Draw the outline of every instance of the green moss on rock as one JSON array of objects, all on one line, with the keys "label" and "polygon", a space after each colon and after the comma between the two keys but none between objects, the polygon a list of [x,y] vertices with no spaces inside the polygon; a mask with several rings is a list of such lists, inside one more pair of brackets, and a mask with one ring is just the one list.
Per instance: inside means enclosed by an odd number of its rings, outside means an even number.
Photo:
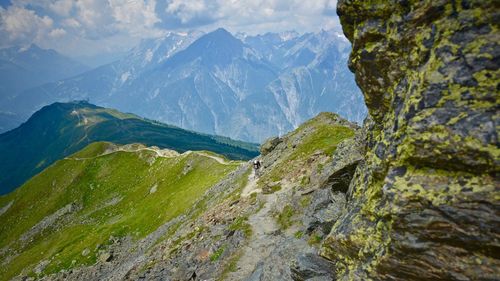
[{"label": "green moss on rock", "polygon": [[338,12],[346,35],[353,44],[350,65],[364,94],[371,118],[365,123],[367,151],[350,184],[351,193],[347,210],[336,223],[323,244],[321,254],[335,262],[339,279],[366,280],[464,280],[493,279],[500,275],[500,257],[494,253],[498,248],[499,229],[495,226],[498,220],[499,196],[500,149],[498,144],[499,104],[499,58],[498,5],[493,1],[365,1],[340,0],[338,4]]}]

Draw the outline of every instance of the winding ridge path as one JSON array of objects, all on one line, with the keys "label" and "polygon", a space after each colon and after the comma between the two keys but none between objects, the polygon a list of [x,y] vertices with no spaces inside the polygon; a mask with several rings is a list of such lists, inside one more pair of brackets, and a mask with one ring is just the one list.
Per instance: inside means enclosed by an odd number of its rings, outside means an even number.
[{"label": "winding ridge path", "polygon": [[[242,250],[242,255],[237,264],[237,270],[229,275],[227,280],[252,280],[252,273],[259,267],[259,263],[269,256],[273,251],[277,242],[278,237],[274,233],[280,229],[275,220],[273,212],[273,208],[276,204],[279,192],[263,195],[262,207],[248,218],[248,222],[252,229],[252,235],[247,245]],[[252,172],[249,176],[247,185],[244,188],[241,195],[243,197],[247,197],[254,193],[263,191],[257,186],[257,180]]]},{"label": "winding ridge path", "polygon": [[252,171],[249,176],[248,179],[247,184],[244,188],[241,194],[241,197],[247,197],[251,195],[253,193],[258,193],[262,192],[262,189],[258,188],[257,183],[257,179],[255,176],[255,171],[253,168]]},{"label": "winding ridge path", "polygon": [[150,151],[154,152],[159,157],[170,158],[180,156],[186,156],[193,153],[197,155],[203,156],[214,160],[223,165],[230,165],[238,162],[236,161],[227,160],[221,157],[214,155],[209,154],[201,151],[187,151],[181,154],[173,150],[167,149],[156,149],[149,147],[134,149],[129,149],[121,147],[111,151],[107,151],[103,153],[93,157],[66,157],[63,159],[72,160],[81,160],[79,161],[93,159],[113,153],[121,151],[124,152],[131,152]]}]

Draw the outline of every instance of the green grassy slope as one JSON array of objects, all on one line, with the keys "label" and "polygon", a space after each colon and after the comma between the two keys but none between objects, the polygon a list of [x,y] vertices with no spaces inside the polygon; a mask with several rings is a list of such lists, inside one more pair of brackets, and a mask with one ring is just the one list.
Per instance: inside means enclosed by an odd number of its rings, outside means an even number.
[{"label": "green grassy slope", "polygon": [[[298,177],[300,178],[311,165],[323,165],[320,163],[316,163],[315,158],[323,157],[323,162],[328,161],[338,145],[344,140],[353,137],[355,133],[353,125],[340,118],[336,114],[324,112],[304,123],[300,127],[286,135],[282,139],[286,144],[287,149],[281,152],[279,158],[259,179],[259,185],[262,186],[268,185],[286,178],[288,181]],[[320,173],[321,167],[315,167]],[[303,179],[308,181],[310,179]]]},{"label": "green grassy slope", "polygon": [[44,169],[56,161],[81,149],[92,142],[99,141],[108,141],[119,144],[136,143],[142,143],[148,146],[155,146],[172,149],[181,152],[189,150],[206,150],[221,154],[231,159],[249,159],[257,156],[257,145],[236,141],[223,137],[200,134],[175,127],[144,119],[131,114],[126,114],[113,110],[100,107],[83,102],[75,102],[71,103],[55,103],[45,107],[38,111],[25,123],[18,128],[0,135],[0,153],[2,160],[0,164],[0,194],[5,194],[19,186],[31,177]]},{"label": "green grassy slope", "polygon": [[108,143],[98,142],[88,146],[83,150],[55,163],[10,194],[0,197],[0,261],[0,280],[9,279],[21,273],[32,275],[35,267],[45,260],[46,266],[42,274],[47,274],[83,264],[94,264],[99,255],[98,245],[105,249],[110,237],[129,237],[134,240],[144,237],[166,222],[186,211],[193,203],[200,199],[206,190],[238,167],[242,162],[232,161],[220,163],[205,153],[196,153],[184,154],[171,157],[158,157],[156,152],[144,149],[136,151],[118,151],[102,154],[114,145]]}]

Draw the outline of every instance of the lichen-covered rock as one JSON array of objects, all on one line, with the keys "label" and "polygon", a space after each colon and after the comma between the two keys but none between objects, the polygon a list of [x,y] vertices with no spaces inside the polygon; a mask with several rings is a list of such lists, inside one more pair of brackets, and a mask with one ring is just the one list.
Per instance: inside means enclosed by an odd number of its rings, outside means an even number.
[{"label": "lichen-covered rock", "polygon": [[306,227],[306,233],[311,233],[318,230],[325,234],[328,234],[333,225],[340,215],[345,205],[345,194],[340,192],[333,192],[329,189],[320,189],[312,193],[311,199],[312,198],[310,205],[305,209],[305,214],[301,223]]},{"label": "lichen-covered rock", "polygon": [[334,191],[346,193],[357,166],[363,159],[363,141],[361,137],[363,132],[359,131],[355,138],[350,138],[345,140],[339,144],[334,154],[330,163],[326,165],[318,178],[319,184],[322,188],[330,188]]},{"label": "lichen-covered rock", "polygon": [[335,270],[331,263],[327,260],[315,254],[310,253],[300,255],[292,262],[291,269],[291,276],[294,281],[302,281],[309,280],[313,278],[318,277],[329,278],[329,280],[332,280],[335,274]]},{"label": "lichen-covered rock", "polygon": [[371,117],[364,125],[367,131],[365,159],[358,166],[349,187],[351,192],[347,211],[341,216],[324,242],[320,254],[335,262],[339,280],[492,280],[500,277],[500,194],[499,190],[500,152],[498,139],[500,94],[500,31],[500,9],[498,1],[448,1],[444,0],[408,1],[393,0],[375,1],[339,0],[337,9],[346,35],[353,44],[350,65],[363,92]]},{"label": "lichen-covered rock", "polygon": [[281,143],[283,141],[278,137],[272,137],[267,140],[261,145],[260,150],[261,155],[264,156],[266,155],[275,149],[277,145]]}]

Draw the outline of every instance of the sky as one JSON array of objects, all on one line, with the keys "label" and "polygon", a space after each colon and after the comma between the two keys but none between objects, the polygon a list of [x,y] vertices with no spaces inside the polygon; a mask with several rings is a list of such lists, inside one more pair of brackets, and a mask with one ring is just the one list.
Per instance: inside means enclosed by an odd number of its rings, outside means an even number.
[{"label": "sky", "polygon": [[234,33],[243,32],[250,34],[295,30],[299,32],[318,31],[322,29],[340,29],[339,21],[336,12],[336,0],[0,0],[0,48],[20,45],[25,46],[34,43],[44,48],[51,48],[71,57],[94,56],[101,54],[125,52],[143,39],[160,37],[170,31],[177,32],[191,30],[211,31],[219,27],[223,27]]}]

